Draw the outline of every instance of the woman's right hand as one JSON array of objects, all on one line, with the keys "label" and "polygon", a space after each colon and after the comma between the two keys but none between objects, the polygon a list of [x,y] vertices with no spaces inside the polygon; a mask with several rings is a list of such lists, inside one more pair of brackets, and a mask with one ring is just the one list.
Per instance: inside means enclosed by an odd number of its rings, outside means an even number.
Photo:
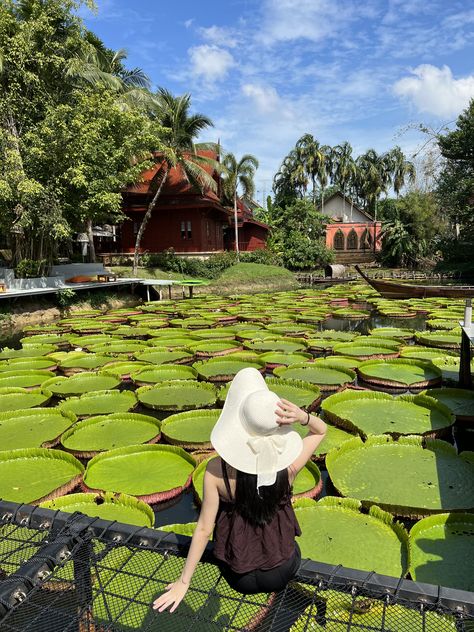
[{"label": "woman's right hand", "polygon": [[287,400],[282,398],[277,404],[277,408],[275,412],[277,419],[278,424],[283,425],[289,424],[306,422],[307,417],[307,413],[303,410],[291,402]]}]

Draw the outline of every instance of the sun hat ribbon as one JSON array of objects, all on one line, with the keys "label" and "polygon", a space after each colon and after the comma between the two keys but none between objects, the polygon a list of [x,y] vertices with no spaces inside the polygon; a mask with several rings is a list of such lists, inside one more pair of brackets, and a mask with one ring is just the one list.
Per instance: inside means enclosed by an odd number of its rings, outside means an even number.
[{"label": "sun hat ribbon", "polygon": [[247,443],[250,448],[257,458],[257,487],[273,485],[276,479],[277,473],[277,465],[278,455],[283,453],[286,445],[285,439],[281,436],[275,435],[269,436],[254,436],[248,438]]}]

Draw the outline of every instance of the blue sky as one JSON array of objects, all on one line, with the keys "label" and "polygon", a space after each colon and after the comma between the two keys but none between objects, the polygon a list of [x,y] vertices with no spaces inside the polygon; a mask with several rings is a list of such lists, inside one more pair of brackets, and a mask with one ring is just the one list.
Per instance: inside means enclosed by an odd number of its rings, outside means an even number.
[{"label": "blue sky", "polygon": [[474,95],[474,0],[265,0],[184,0],[166,3],[155,0],[97,0],[98,10],[95,15],[84,9],[80,12],[88,26],[112,49],[125,48],[128,52],[128,66],[143,68],[155,86],[164,86],[176,94],[191,92],[193,108],[211,117],[215,125],[202,140],[221,140],[224,148],[237,154],[253,153],[261,160],[256,179],[259,200],[271,190],[271,180],[283,158],[303,133],[312,133],[320,142],[333,145],[348,139],[357,155],[372,146],[379,152],[398,144],[410,155],[424,139],[414,130],[402,131],[411,124],[422,122],[436,128],[454,120]]}]

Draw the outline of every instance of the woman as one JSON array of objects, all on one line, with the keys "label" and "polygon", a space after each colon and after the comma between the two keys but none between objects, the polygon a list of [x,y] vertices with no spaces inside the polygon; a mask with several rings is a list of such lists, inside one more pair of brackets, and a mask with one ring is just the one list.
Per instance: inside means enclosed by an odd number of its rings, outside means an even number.
[{"label": "woman", "polygon": [[[179,579],[166,587],[166,592],[154,601],[153,608],[161,612],[171,606],[170,612],[174,612],[188,590],[193,573],[214,530],[214,554],[225,578],[232,587],[243,593],[271,592],[281,590],[297,572],[301,557],[295,538],[301,532],[291,504],[291,486],[297,474],[305,465],[326,434],[326,425],[321,419],[306,412],[270,391],[260,373],[256,369],[248,368],[240,371],[232,382],[221,414],[211,434],[211,442],[219,456],[209,462],[204,477],[204,490],[202,506],[185,565]],[[297,422],[308,426],[308,433],[303,439],[290,425]]]}]

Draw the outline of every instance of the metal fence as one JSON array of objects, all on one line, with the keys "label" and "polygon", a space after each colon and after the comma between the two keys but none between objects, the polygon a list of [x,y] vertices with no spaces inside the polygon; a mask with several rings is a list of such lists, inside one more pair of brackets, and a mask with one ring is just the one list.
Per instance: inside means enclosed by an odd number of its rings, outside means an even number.
[{"label": "metal fence", "polygon": [[140,630],[162,632],[207,632],[249,630],[281,632],[325,631],[330,632],[354,631],[417,632],[474,631],[474,593],[454,590],[304,560],[296,578],[280,594],[244,595],[231,590],[213,562],[211,546],[206,549],[185,599],[174,613],[158,613],[151,608],[152,601],[180,574],[189,545],[189,538],[148,528],[144,528],[24,505],[0,501],[0,632],[63,632],[70,631],[91,632]]}]

